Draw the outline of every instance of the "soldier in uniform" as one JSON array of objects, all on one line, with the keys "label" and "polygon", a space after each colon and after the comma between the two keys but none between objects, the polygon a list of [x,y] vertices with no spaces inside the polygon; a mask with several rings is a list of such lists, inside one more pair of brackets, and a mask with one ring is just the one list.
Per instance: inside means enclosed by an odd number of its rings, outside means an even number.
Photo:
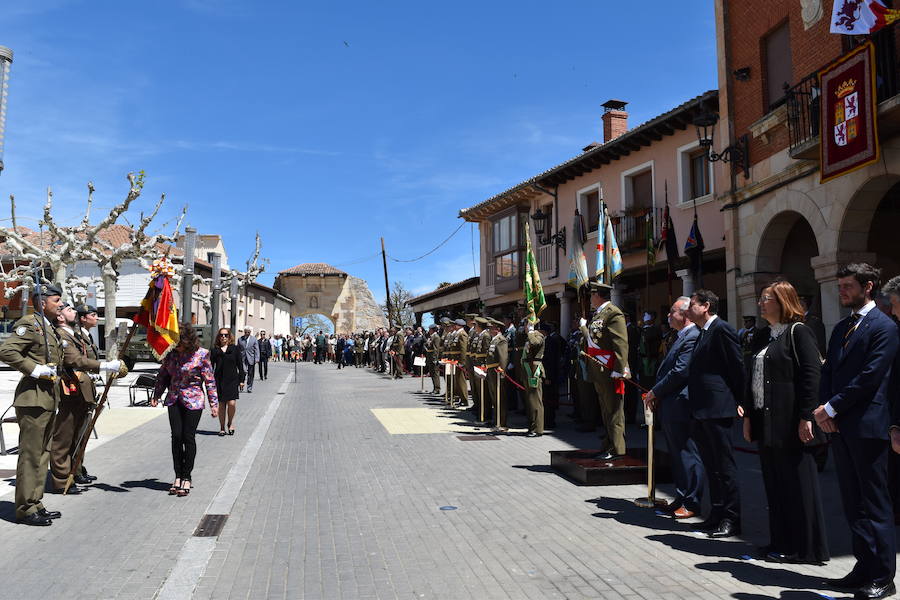
[{"label": "soldier in uniform", "polygon": [[595,312],[589,324],[585,319],[581,319],[581,328],[585,341],[589,339],[600,351],[608,353],[613,357],[612,370],[603,367],[594,360],[587,360],[588,375],[595,388],[599,400],[601,416],[607,434],[604,446],[597,458],[603,460],[612,460],[624,456],[626,451],[624,435],[624,404],[623,395],[616,393],[617,379],[630,376],[628,361],[628,338],[625,317],[621,310],[610,301],[612,287],[603,283],[587,282],[591,293],[591,305]]},{"label": "soldier in uniform", "polygon": [[467,375],[464,369],[467,360],[468,352],[468,344],[469,336],[465,329],[466,321],[460,318],[454,321],[454,329],[451,345],[456,354],[452,358],[459,361],[454,380],[454,395],[457,399],[458,406],[465,408],[468,404],[468,394]]},{"label": "soldier in uniform", "polygon": [[438,327],[435,323],[429,326],[425,344],[425,348],[427,360],[428,372],[432,380],[433,386],[432,394],[440,395],[441,391],[440,374],[439,365],[438,361],[441,353],[441,337],[438,331]]},{"label": "soldier in uniform", "polygon": [[54,415],[59,401],[60,389],[57,379],[57,366],[63,363],[63,345],[53,324],[59,313],[61,302],[61,290],[53,284],[36,286],[32,301],[37,312],[19,319],[14,325],[13,334],[0,345],[0,360],[23,374],[16,388],[13,402],[19,427],[19,450],[16,473],[15,504],[16,521],[27,525],[46,526],[62,515],[57,511],[47,511],[42,502],[49,460],[49,445],[53,428]]},{"label": "soldier in uniform", "polygon": [[[471,353],[469,359],[473,366],[477,366],[484,370],[491,336],[488,330],[489,319],[479,316],[474,319],[474,327],[471,333],[470,339],[474,340],[470,345]],[[488,402],[484,388],[487,382],[483,378],[476,375],[473,367],[470,372],[472,376],[471,380],[472,394],[474,403],[473,412],[480,416],[482,409],[482,404]],[[491,418],[485,405],[484,413],[486,420]]]},{"label": "soldier in uniform", "polygon": [[[478,387],[475,375],[473,370],[474,360],[474,356],[478,342],[478,333],[475,328],[476,324],[475,319],[480,315],[474,314],[466,314],[465,317],[468,329],[467,328],[468,341],[466,347],[466,352],[465,369],[467,378],[471,381],[470,391],[472,400],[472,405],[470,409],[476,415],[479,407]],[[468,394],[465,399],[468,401]]]},{"label": "soldier in uniform", "polygon": [[543,364],[545,337],[543,333],[530,324],[526,324],[521,357],[521,363],[523,378],[522,384],[526,387],[525,398],[525,406],[526,416],[529,422],[527,437],[538,437],[543,435],[544,425],[544,410],[542,393],[545,374]]},{"label": "soldier in uniform", "polygon": [[402,378],[402,374],[403,370],[402,361],[403,354],[405,350],[403,334],[401,328],[392,328],[391,330],[393,335],[390,349],[393,366],[393,378],[396,379]]},{"label": "soldier in uniform", "polygon": [[[94,382],[88,372],[118,373],[123,364],[118,360],[99,362],[97,350],[89,336],[83,331],[82,322],[88,329],[97,323],[97,312],[93,307],[82,306],[78,312],[67,304],[63,304],[59,314],[58,333],[63,345],[63,389],[54,423],[50,449],[50,466],[53,492],[62,493],[72,466],[72,460],[80,441],[80,436],[90,412],[96,404],[96,390]],[[85,485],[96,479],[83,472],[75,474],[75,483]],[[74,486],[69,489],[69,494],[81,493],[78,487]]]},{"label": "soldier in uniform", "polygon": [[501,370],[505,370],[509,362],[508,349],[508,342],[504,331],[505,326],[501,321],[491,318],[489,322],[491,339],[488,347],[485,368],[489,371],[486,383],[489,400],[489,414],[493,416],[494,432],[508,432],[507,421],[507,407],[504,397],[504,388]]}]

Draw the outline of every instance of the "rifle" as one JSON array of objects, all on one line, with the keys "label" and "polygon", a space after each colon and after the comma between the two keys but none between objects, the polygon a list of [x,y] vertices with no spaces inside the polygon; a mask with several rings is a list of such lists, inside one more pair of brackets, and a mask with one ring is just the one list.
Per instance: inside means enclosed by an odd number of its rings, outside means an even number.
[{"label": "rifle", "polygon": [[[595,357],[590,355],[582,350],[579,354],[588,358],[612,373],[612,369]],[[629,383],[640,390],[644,393],[648,393],[650,390],[642,386],[636,382],[629,378],[621,377],[620,379],[624,381]]]}]

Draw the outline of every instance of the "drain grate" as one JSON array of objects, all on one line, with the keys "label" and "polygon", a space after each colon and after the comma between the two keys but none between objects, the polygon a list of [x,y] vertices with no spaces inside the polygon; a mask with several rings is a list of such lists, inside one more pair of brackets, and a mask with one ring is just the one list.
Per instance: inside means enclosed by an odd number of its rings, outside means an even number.
[{"label": "drain grate", "polygon": [[194,537],[215,537],[219,535],[229,515],[225,514],[207,514],[202,517],[197,528],[193,534]]},{"label": "drain grate", "polygon": [[500,438],[496,436],[492,435],[463,435],[456,438],[462,441],[482,441],[499,440]]}]

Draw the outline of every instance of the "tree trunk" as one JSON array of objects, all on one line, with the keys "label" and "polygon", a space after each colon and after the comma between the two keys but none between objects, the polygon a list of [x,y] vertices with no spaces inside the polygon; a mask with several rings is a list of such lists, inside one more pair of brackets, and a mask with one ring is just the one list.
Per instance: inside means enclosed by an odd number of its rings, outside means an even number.
[{"label": "tree trunk", "polygon": [[104,291],[104,320],[106,344],[106,354],[107,360],[112,360],[117,357],[118,345],[118,334],[116,322],[116,305],[117,283],[117,276],[112,267],[105,266],[103,269],[102,279]]}]

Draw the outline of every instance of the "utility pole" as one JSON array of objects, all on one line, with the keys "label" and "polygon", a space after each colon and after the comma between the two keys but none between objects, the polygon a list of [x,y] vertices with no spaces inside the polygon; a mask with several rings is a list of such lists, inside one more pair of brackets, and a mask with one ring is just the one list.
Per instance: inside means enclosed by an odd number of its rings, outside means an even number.
[{"label": "utility pole", "polygon": [[386,258],[385,246],[383,237],[381,237],[381,250],[383,261],[384,276],[386,292],[386,305],[388,316],[388,320],[389,328],[393,326],[390,294],[390,290],[388,278],[388,274]]},{"label": "utility pole", "polygon": [[13,51],[6,47],[0,45],[0,173],[3,169],[3,154],[5,134],[5,124],[7,107],[9,74],[11,65],[13,61]]},{"label": "utility pole", "polygon": [[214,342],[218,341],[217,336],[220,325],[221,299],[221,293],[222,289],[221,282],[221,257],[220,253],[214,252],[210,254],[212,266],[212,283],[211,306],[211,336]]},{"label": "utility pole", "polygon": [[230,285],[230,298],[231,304],[230,327],[233,335],[237,336],[237,321],[238,299],[238,284],[237,277],[232,269],[232,277]]},{"label": "utility pole", "polygon": [[194,269],[194,258],[197,232],[196,228],[190,227],[186,227],[185,234],[182,288],[182,318],[185,322],[192,323],[192,303],[193,299],[192,296]]}]

